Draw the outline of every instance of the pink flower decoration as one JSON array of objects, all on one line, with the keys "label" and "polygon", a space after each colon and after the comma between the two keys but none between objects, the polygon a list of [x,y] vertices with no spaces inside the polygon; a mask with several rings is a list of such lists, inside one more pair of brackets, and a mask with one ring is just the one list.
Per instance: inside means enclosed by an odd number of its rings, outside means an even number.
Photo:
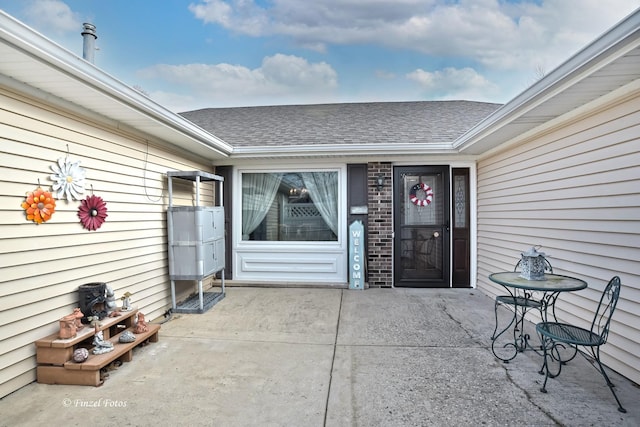
[{"label": "pink flower decoration", "polygon": [[78,210],[78,215],[83,226],[87,230],[94,231],[101,227],[107,216],[107,211],[106,204],[101,197],[92,195],[81,201],[81,204]]}]

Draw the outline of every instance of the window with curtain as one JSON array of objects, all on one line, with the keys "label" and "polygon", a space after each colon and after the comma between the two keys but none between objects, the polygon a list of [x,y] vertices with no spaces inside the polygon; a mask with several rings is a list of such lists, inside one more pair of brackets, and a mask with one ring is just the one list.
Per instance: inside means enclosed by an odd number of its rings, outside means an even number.
[{"label": "window with curtain", "polygon": [[338,171],[323,171],[317,172],[251,173],[242,173],[242,239],[253,241],[337,241],[339,219],[338,204]]}]

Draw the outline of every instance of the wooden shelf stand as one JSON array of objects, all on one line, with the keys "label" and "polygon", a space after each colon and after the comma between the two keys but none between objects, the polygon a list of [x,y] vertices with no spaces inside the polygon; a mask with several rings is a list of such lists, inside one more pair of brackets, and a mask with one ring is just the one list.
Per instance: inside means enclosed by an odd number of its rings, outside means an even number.
[{"label": "wooden shelf stand", "polygon": [[[133,332],[134,328],[134,320],[138,310],[133,309],[128,311],[120,311],[121,315],[116,317],[108,317],[102,320],[98,330],[103,332],[103,338],[113,343],[115,349],[110,352],[96,355],[91,352],[93,346],[92,342],[97,329],[87,324],[76,336],[68,339],[60,339],[57,333],[36,341],[37,382],[47,384],[87,385],[98,386],[103,383],[100,373],[101,369],[115,361],[128,362],[133,359],[133,348],[146,342],[157,342],[160,325],[148,323],[148,332],[133,335],[137,338],[132,343],[119,343],[120,334],[127,330]],[[87,360],[81,363],[73,362],[73,353],[78,348],[88,348],[89,356]]]}]

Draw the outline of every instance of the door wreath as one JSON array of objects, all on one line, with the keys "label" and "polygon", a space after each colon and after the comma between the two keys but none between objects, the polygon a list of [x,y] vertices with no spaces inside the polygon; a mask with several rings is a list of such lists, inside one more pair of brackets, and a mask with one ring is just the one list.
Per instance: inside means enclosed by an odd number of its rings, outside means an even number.
[{"label": "door wreath", "polygon": [[[427,185],[423,183],[420,183],[413,186],[410,191],[409,198],[412,203],[417,206],[425,206],[429,205],[432,201],[433,197],[433,192],[431,188]],[[422,190],[425,194],[425,198],[421,199],[417,197],[417,190]]]}]

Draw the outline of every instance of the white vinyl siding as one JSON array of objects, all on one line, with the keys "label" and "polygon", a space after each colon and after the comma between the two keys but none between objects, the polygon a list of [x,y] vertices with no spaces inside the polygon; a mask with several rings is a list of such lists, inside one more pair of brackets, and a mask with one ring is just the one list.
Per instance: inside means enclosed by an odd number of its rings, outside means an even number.
[{"label": "white vinyl siding", "polygon": [[478,165],[478,286],[493,296],[505,290],[489,281],[487,277],[492,272],[512,269],[523,251],[534,245],[541,245],[556,273],[575,276],[588,281],[589,288],[579,292],[560,294],[558,316],[562,320],[588,327],[604,286],[615,275],[620,275],[623,284],[617,309],[614,315],[608,343],[601,349],[606,365],[640,384],[640,222],[640,97],[636,97],[522,143],[507,150],[482,159]]},{"label": "white vinyl siding", "polygon": [[[132,292],[131,301],[150,319],[161,317],[170,306],[171,298],[167,264],[166,227],[167,181],[165,175],[168,170],[210,170],[210,166],[167,149],[160,141],[148,141],[138,136],[48,107],[40,102],[0,90],[0,271],[0,398],[35,379],[35,341],[58,330],[58,320],[78,306],[78,286],[89,282],[105,282],[113,288],[117,299],[126,291]],[[78,161],[86,171],[85,197],[92,193],[103,198],[109,211],[106,221],[98,231],[84,230],[76,213],[81,201],[57,200],[56,210],[50,221],[39,225],[27,220],[21,205],[27,192],[35,190],[39,184],[47,191],[51,191],[50,168],[59,158],[67,156],[67,146],[71,161]],[[192,205],[192,186],[176,186],[174,190],[175,204]],[[180,291],[187,295],[193,290],[190,283],[184,283]],[[211,190],[203,188],[205,200],[212,200]]]}]

